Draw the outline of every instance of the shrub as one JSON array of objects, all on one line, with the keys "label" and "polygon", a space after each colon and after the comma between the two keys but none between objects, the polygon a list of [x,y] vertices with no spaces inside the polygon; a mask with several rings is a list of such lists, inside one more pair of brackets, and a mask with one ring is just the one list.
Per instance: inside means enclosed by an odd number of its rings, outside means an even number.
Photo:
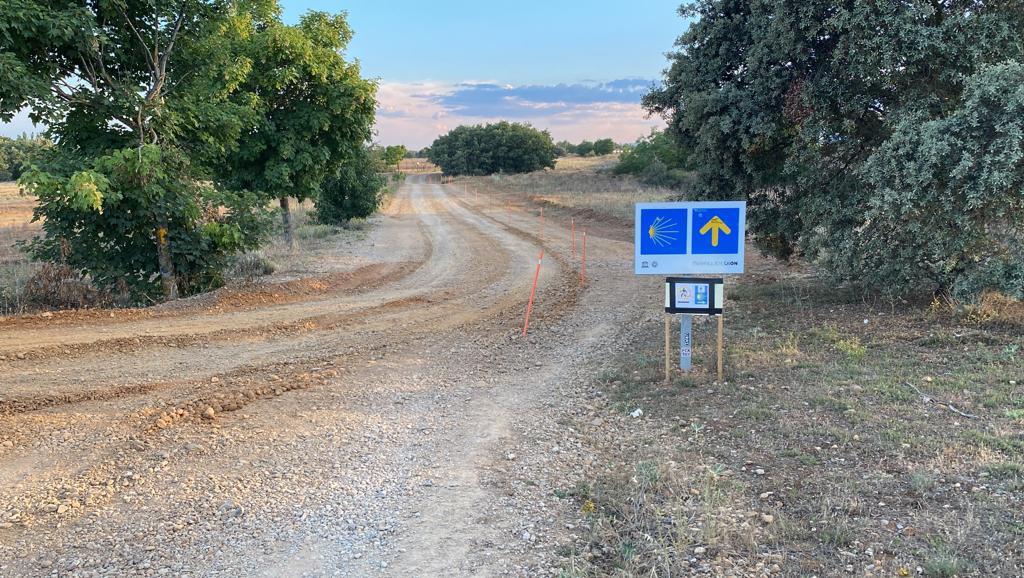
[{"label": "shrub", "polygon": [[33,275],[28,280],[23,288],[22,301],[27,308],[50,309],[77,309],[109,305],[113,300],[96,289],[83,275],[66,265],[46,263]]},{"label": "shrub", "polygon": [[228,270],[228,274],[232,277],[249,281],[262,276],[269,275],[275,272],[277,268],[276,264],[259,251],[255,251],[240,255],[235,258]]},{"label": "shrub", "polygon": [[601,139],[594,142],[592,150],[595,155],[607,155],[613,153],[615,149],[615,144],[613,140],[609,138]]},{"label": "shrub", "polygon": [[615,174],[632,174],[647,185],[671,188],[681,188],[690,182],[689,174],[685,169],[685,156],[668,135],[660,131],[652,131],[648,137],[641,138],[633,144],[625,147],[614,169]]}]

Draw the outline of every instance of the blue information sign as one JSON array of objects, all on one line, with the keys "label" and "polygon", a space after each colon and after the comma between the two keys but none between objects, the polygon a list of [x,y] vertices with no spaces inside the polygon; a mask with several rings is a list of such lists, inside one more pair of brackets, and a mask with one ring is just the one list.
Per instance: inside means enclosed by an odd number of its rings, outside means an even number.
[{"label": "blue information sign", "polygon": [[638,203],[635,209],[635,274],[671,275],[676,274],[736,274],[744,271],[746,202],[741,201],[706,202]]}]

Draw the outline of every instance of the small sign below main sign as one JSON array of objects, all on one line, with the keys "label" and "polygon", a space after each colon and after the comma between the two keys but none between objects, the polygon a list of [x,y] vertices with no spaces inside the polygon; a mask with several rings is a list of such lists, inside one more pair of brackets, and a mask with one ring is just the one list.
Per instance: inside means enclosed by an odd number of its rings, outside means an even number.
[{"label": "small sign below main sign", "polygon": [[637,203],[635,209],[635,273],[659,275],[672,274],[736,274],[744,272],[746,201],[718,201],[714,202],[689,202]]},{"label": "small sign below main sign", "polygon": [[717,315],[722,313],[723,309],[724,286],[722,278],[701,278],[667,277],[665,291],[665,313],[678,313],[704,315]]}]

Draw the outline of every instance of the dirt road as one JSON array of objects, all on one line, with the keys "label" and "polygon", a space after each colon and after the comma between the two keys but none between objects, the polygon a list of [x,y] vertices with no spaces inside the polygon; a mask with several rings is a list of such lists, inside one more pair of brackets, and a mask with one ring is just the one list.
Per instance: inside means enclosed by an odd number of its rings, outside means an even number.
[{"label": "dirt road", "polygon": [[[566,230],[550,219],[540,240],[536,216],[527,210],[508,213],[502,200],[476,197],[418,176],[410,178],[359,246],[338,246],[326,273],[252,290],[232,290],[147,310],[78,312],[0,320],[0,576],[51,575],[332,576],[541,575],[554,573],[554,550],[564,529],[548,488],[536,481],[570,472],[587,457],[553,417],[576,404],[574,385],[599,371],[621,332],[655,309],[635,303],[628,244],[591,234],[588,249],[589,285],[581,289]],[[540,247],[546,248],[530,337],[517,336]]]}]

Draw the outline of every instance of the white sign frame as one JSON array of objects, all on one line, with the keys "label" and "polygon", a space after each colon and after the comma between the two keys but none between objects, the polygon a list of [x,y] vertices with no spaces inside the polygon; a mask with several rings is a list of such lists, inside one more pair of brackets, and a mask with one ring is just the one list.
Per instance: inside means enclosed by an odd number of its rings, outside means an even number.
[{"label": "white sign frame", "polygon": [[[642,275],[739,274],[744,273],[746,221],[746,201],[687,201],[681,202],[636,203],[634,227],[635,274]],[[702,253],[694,254],[695,214],[701,220],[706,220],[703,216],[706,212],[719,209],[738,210],[737,219],[728,219],[730,233],[724,233],[724,227],[715,232],[714,227],[702,234],[699,230],[708,223],[696,223],[697,235],[715,236],[724,235],[737,237],[726,240],[730,243],[736,243],[736,248],[727,252]],[[668,232],[680,237],[665,237],[671,245],[656,248],[660,253],[645,253],[642,247],[652,248],[652,241],[644,241],[642,236],[646,233],[654,240],[649,231],[643,231],[642,213],[648,210],[667,210],[679,216],[684,215],[678,211],[685,211],[685,230],[672,229]],[[708,243],[706,238],[696,241],[706,247]],[[678,250],[684,238],[685,242],[683,253]]]}]

